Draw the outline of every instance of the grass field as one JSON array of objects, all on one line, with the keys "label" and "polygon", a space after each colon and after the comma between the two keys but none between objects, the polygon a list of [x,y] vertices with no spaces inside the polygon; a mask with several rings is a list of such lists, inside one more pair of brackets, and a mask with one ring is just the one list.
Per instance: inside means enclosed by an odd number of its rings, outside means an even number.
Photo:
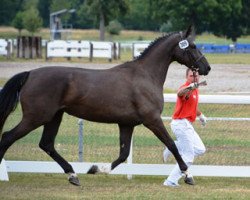
[{"label": "grass field", "polygon": [[82,186],[80,187],[76,187],[69,184],[66,179],[66,175],[50,174],[30,174],[10,173],[10,182],[0,182],[0,198],[4,200],[14,199],[25,200],[42,200],[46,199],[50,200],[69,199],[90,199],[113,200],[117,199],[121,200],[126,199],[134,200],[151,199],[155,200],[176,199],[187,200],[191,199],[204,200],[245,200],[249,199],[250,191],[250,181],[246,178],[222,178],[196,177],[197,186],[191,186],[181,183],[181,187],[177,188],[172,188],[164,187],[162,184],[165,177],[161,176],[134,176],[132,180],[128,180],[126,176],[112,175],[81,175],[79,176]]}]

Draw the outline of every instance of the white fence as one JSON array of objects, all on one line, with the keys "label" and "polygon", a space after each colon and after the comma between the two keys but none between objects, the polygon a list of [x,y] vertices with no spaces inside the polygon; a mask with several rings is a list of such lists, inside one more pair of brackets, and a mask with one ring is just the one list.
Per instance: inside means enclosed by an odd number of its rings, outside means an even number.
[{"label": "white fence", "polygon": [[150,43],[133,43],[132,48],[132,54],[133,58],[137,57],[138,56],[148,47]]},{"label": "white fence", "polygon": [[10,57],[10,56],[13,51],[13,44],[12,40],[2,39],[0,39],[0,55],[7,56],[5,57]]},{"label": "white fence", "polygon": [[108,58],[111,62],[114,53],[113,52],[113,43],[111,42],[91,42],[93,46],[93,57],[96,58]]},{"label": "white fence", "polygon": [[47,47],[46,58],[59,57],[85,57],[89,58],[91,57],[91,53],[90,48],[91,50],[91,46],[90,42],[86,41],[69,41],[59,40],[55,40],[47,43]]},{"label": "white fence", "polygon": [[69,41],[59,40],[55,40],[53,41],[49,41],[47,44],[46,59],[52,58],[55,57],[61,57],[70,58],[74,57],[83,58],[88,58],[92,61],[92,58],[107,58],[111,62],[113,58],[116,59],[120,57],[120,47],[119,43],[107,42],[82,41],[71,40]]},{"label": "white fence", "polygon": [[[63,173],[63,171],[59,165],[55,162],[29,161],[6,161],[6,164],[2,163],[0,167],[0,180],[8,180],[7,172],[17,172],[40,173]],[[133,148],[131,144],[131,152],[127,160],[126,164],[124,163],[120,165],[111,172],[111,174],[127,174],[129,178],[132,175],[168,175],[174,166],[175,165],[169,164],[138,164],[132,163]],[[196,176],[209,176],[232,177],[250,177],[250,166],[225,166],[203,165],[193,165],[190,169],[191,173]],[[224,95],[200,95],[200,103],[232,104],[250,104],[250,96]],[[72,165],[76,172],[77,173],[87,173],[87,172],[91,165],[95,164],[100,166],[108,163],[99,163],[77,162],[71,162]],[[176,94],[164,94],[164,102],[176,102]],[[229,118],[232,120],[245,120],[250,121],[250,118]],[[219,119],[215,118],[208,118],[208,120],[228,120],[224,118]],[[79,152],[81,151],[79,148]]]}]

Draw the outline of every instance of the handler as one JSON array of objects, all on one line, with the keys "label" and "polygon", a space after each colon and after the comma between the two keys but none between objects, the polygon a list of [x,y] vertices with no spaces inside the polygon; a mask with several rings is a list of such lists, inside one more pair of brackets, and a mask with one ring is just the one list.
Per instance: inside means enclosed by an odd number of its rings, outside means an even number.
[{"label": "handler", "polygon": [[[199,83],[199,74],[196,72],[192,72],[191,68],[186,70],[186,81],[179,89],[177,93],[177,101],[171,123],[171,128],[176,137],[177,141],[175,141],[177,147],[183,159],[189,168],[191,166],[196,156],[204,154],[206,149],[202,141],[199,136],[194,129],[192,125],[196,118],[197,115],[202,125],[205,126],[206,122],[206,117],[199,111],[198,106],[199,90],[198,92]],[[179,186],[178,182],[182,175],[181,171],[177,163],[167,179],[165,180],[163,185],[172,187]],[[195,185],[194,180],[191,174],[190,174],[184,178],[184,183],[191,185]],[[163,159],[165,163],[171,153],[166,147],[163,153]]]}]

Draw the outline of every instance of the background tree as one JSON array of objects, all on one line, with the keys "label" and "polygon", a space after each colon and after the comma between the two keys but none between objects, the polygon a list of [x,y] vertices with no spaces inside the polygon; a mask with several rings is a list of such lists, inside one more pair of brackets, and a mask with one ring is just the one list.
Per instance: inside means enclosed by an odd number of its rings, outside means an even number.
[{"label": "background tree", "polygon": [[[52,12],[56,12],[64,9],[68,9],[68,10],[72,9],[72,2],[74,1],[70,0],[52,0],[51,6],[50,9],[51,14]],[[61,21],[62,28],[69,28],[69,21],[71,17],[71,14],[67,12],[63,13],[63,14],[59,16]]]},{"label": "background tree", "polygon": [[52,2],[52,0],[39,0],[38,2],[37,9],[39,10],[39,14],[43,20],[43,27],[49,27],[50,19],[50,6]]},{"label": "background tree", "polygon": [[96,22],[95,17],[94,17],[90,15],[88,10],[89,10],[87,6],[83,2],[78,8],[76,11],[76,15],[75,24],[74,22],[75,26],[75,27],[79,28],[88,29],[98,28],[98,27],[95,22]]},{"label": "background tree", "polygon": [[244,28],[243,28],[241,23],[242,15],[241,15],[243,7],[242,6],[242,1],[240,0],[228,0],[224,2],[222,1],[218,1],[216,6],[213,11],[214,15],[214,19],[210,21],[210,31],[214,33],[215,35],[220,36],[226,37],[230,39],[234,42],[236,42],[237,38],[241,36],[244,32]]},{"label": "background tree", "polygon": [[16,15],[12,22],[13,27],[15,27],[18,31],[18,35],[21,36],[21,32],[23,28],[24,29],[23,21],[24,13],[20,11],[16,14]]},{"label": "background tree", "polygon": [[29,9],[24,12],[23,23],[24,26],[26,30],[28,30],[32,35],[33,36],[35,32],[38,32],[42,26],[43,20],[42,22],[42,18],[39,15],[39,13],[37,9],[32,7],[32,8]]},{"label": "background tree", "polygon": [[226,37],[236,42],[237,38],[244,34],[249,28],[246,28],[248,23],[246,19],[249,21],[249,16],[250,4],[249,0],[204,0],[201,2],[197,0],[191,0],[187,1],[177,0],[173,1],[167,0],[157,0],[159,1],[154,1],[153,6],[154,9],[153,16],[161,22],[164,22],[164,18],[172,23],[172,31],[183,30],[189,24],[193,24],[196,28],[196,32],[199,34],[206,31],[211,32],[218,36]]},{"label": "background tree", "polygon": [[20,10],[23,2],[23,0],[0,0],[0,25],[10,25],[17,12]]},{"label": "background tree", "polygon": [[107,25],[107,30],[111,37],[111,42],[112,40],[112,36],[115,35],[119,35],[122,29],[122,26],[120,22],[116,20],[112,20],[114,21],[110,21],[108,27]]},{"label": "background tree", "polygon": [[172,25],[172,31],[182,30],[186,28],[187,26],[191,24],[195,25],[197,33],[201,33],[204,31],[208,30],[209,21],[213,18],[214,13],[213,12],[214,7],[217,5],[216,0],[205,0],[201,1],[193,0],[186,1],[178,0],[173,1],[169,0],[159,0],[153,2],[152,7],[153,5],[153,17],[158,20],[158,24],[162,25],[163,23]]},{"label": "background tree", "polygon": [[127,1],[123,0],[86,0],[85,3],[85,7],[86,5],[89,14],[94,17],[99,21],[100,39],[101,41],[105,40],[105,25],[111,20],[115,19],[120,14],[124,14],[127,12],[128,8]]},{"label": "background tree", "polygon": [[141,30],[157,30],[159,29],[159,25],[157,21],[157,20],[154,19],[152,15],[153,11],[152,3],[156,1],[150,0],[135,0],[137,1],[132,0],[128,0],[128,4],[129,8],[127,13],[124,15],[122,15],[118,18],[121,23],[123,24],[126,29]]},{"label": "background tree", "polygon": [[244,30],[244,33],[245,35],[250,34],[250,19],[249,21],[250,17],[250,0],[242,0],[242,14],[241,14],[242,16],[240,24],[241,24]]}]

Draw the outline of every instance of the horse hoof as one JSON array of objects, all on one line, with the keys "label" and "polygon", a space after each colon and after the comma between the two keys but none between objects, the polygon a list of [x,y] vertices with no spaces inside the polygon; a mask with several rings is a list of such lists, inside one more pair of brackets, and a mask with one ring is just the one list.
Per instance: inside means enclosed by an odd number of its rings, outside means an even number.
[{"label": "horse hoof", "polygon": [[70,176],[68,180],[69,180],[70,183],[76,186],[81,186],[80,182],[78,178],[79,177],[71,176]]},{"label": "horse hoof", "polygon": [[99,169],[97,165],[93,165],[88,171],[87,174],[96,174],[99,170]]}]

